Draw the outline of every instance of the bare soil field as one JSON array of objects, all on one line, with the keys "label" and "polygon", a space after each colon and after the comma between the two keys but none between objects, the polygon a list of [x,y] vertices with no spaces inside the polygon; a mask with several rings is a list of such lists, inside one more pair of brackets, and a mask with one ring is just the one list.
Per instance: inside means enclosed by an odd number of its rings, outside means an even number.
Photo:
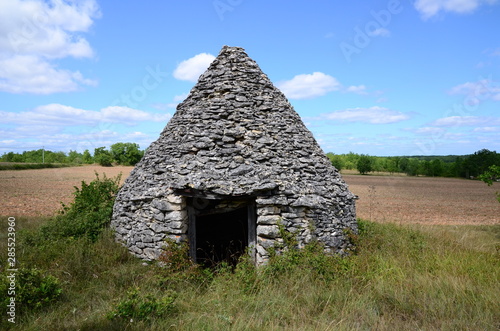
[{"label": "bare soil field", "polygon": [[[357,215],[361,218],[381,222],[421,223],[428,224],[500,224],[500,203],[496,200],[494,192],[500,191],[500,183],[495,183],[492,188],[479,181],[445,178],[431,178],[423,177],[356,175],[344,174],[343,178],[348,184],[353,193],[359,196],[357,203]],[[61,202],[66,203],[72,202],[74,186],[80,187],[81,180],[89,182],[95,178],[95,171],[113,178],[121,172],[123,181],[134,167],[117,167],[84,166],[67,168],[11,171],[0,171],[0,216],[53,216],[61,207]]]},{"label": "bare soil field", "polygon": [[379,222],[393,222],[431,224],[471,224],[475,225],[482,224],[500,224],[500,203],[496,200],[495,192],[500,190],[500,183],[496,183],[489,188],[483,181],[451,178],[428,177],[387,176],[359,175],[343,175],[344,179],[353,193],[359,196],[356,205],[358,217]]},{"label": "bare soil field", "polygon": [[104,172],[108,178],[113,178],[122,172],[122,181],[127,177],[133,168],[120,166],[114,167],[88,166],[75,167],[48,169],[0,171],[0,215],[7,216],[54,216],[61,208],[61,202],[67,204],[71,202],[73,198],[74,186],[81,187],[82,179],[88,183],[96,178],[94,173],[97,172],[101,178]]}]

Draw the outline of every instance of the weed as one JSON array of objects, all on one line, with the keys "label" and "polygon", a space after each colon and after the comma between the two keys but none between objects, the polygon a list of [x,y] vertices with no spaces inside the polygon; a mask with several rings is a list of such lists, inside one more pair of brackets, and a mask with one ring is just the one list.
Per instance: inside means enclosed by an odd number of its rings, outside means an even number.
[{"label": "weed", "polygon": [[187,242],[176,243],[174,240],[166,240],[166,244],[158,260],[161,267],[159,271],[159,283],[162,288],[173,287],[187,282],[191,282],[195,284],[199,284],[209,282],[213,277],[213,271],[207,268],[203,268],[199,265],[193,262],[189,255],[189,246]]},{"label": "weed", "polygon": [[[13,286],[10,292],[15,299],[16,309],[16,314],[21,314],[29,310],[37,310],[48,306],[60,297],[62,290],[59,280],[55,277],[46,273],[39,269],[35,268],[19,268],[14,274]],[[0,288],[0,293],[6,295],[0,300],[3,311],[10,300],[10,296],[6,296],[10,280],[5,272],[1,275]]]},{"label": "weed", "polygon": [[176,296],[173,292],[169,292],[165,293],[159,298],[151,294],[142,294],[140,288],[135,288],[128,291],[126,299],[119,302],[111,312],[106,316],[110,319],[119,318],[129,319],[132,323],[133,320],[148,320],[157,317],[163,317],[174,312],[175,311],[175,307],[174,303]]}]

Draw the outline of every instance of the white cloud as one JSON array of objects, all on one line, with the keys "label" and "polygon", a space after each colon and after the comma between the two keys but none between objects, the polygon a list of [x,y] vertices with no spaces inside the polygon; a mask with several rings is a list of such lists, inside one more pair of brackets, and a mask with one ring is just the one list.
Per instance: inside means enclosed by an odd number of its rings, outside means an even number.
[{"label": "white cloud", "polygon": [[422,127],[411,131],[415,132],[413,133],[420,134],[425,134],[423,135],[430,134],[441,134],[445,132],[446,131],[442,128],[436,127]]},{"label": "white cloud", "polygon": [[168,109],[176,108],[175,107],[179,104],[177,103],[153,103],[155,104],[151,104],[151,108],[152,107],[159,110],[164,111]]},{"label": "white cloud", "polygon": [[477,63],[475,67],[479,69],[480,69],[491,66],[493,64],[490,62],[485,62],[481,61]]},{"label": "white cloud", "polygon": [[45,126],[50,127],[90,125],[97,125],[101,122],[122,124],[129,125],[135,125],[139,122],[149,121],[156,122],[166,122],[170,118],[170,114],[153,114],[143,111],[127,107],[113,106],[107,107],[97,111],[79,109],[69,106],[58,104],[50,104],[37,107],[33,110],[19,113],[0,111],[0,116],[3,120],[3,124],[17,124],[23,126]]},{"label": "white cloud", "polygon": [[95,81],[83,78],[81,73],[58,68],[52,61],[68,57],[79,58],[91,58],[94,53],[87,40],[82,37],[81,33],[87,32],[93,23],[93,19],[100,17],[100,11],[95,0],[66,1],[54,0],[44,1],[40,0],[12,0],[8,1],[0,1],[0,69],[0,91],[12,93],[25,93],[44,94],[73,91],[77,89],[80,84],[89,85],[96,85]]},{"label": "white cloud", "polygon": [[358,94],[362,95],[366,95],[367,94],[366,87],[365,85],[361,85],[357,86],[350,86],[346,88],[345,87],[345,92],[349,92]]},{"label": "white cloud", "polygon": [[480,5],[487,4],[492,4],[496,2],[496,0],[417,0],[414,4],[415,8],[420,12],[424,20],[436,15],[441,11],[446,12],[451,12],[460,14],[464,14],[471,13],[477,9]]},{"label": "white cloud", "polygon": [[321,72],[315,72],[312,74],[301,74],[296,76],[290,80],[282,82],[278,84],[279,89],[290,99],[303,99],[312,98],[324,95],[329,92],[339,90],[342,86],[336,78]]},{"label": "white cloud", "polygon": [[334,77],[321,72],[315,72],[311,74],[303,74],[297,75],[290,80],[279,82],[277,85],[280,90],[290,99],[307,99],[322,96],[333,91],[339,91],[345,93],[355,93],[361,95],[368,95],[367,89],[365,85],[354,85],[346,87],[344,86]]},{"label": "white cloud", "polygon": [[134,125],[138,122],[148,121],[159,122],[166,122],[172,116],[169,114],[153,114],[143,111],[127,107],[115,106],[112,106],[101,109],[100,113],[102,121],[108,122],[119,123],[130,125]]},{"label": "white cloud", "polygon": [[387,102],[389,99],[386,97],[381,97],[377,99],[376,102],[379,103]]},{"label": "white cloud", "polygon": [[189,59],[181,62],[174,71],[173,75],[176,79],[189,81],[196,82],[201,74],[207,69],[210,64],[216,57],[212,55],[207,53],[201,53]]},{"label": "white cloud", "polygon": [[466,95],[468,99],[468,103],[473,105],[478,104],[482,101],[487,100],[500,101],[500,84],[489,79],[481,79],[475,82],[467,82],[456,86],[450,89],[447,93],[454,95]]},{"label": "white cloud", "polygon": [[78,71],[74,72],[58,68],[49,62],[44,60],[39,57],[31,55],[15,55],[6,59],[0,59],[0,91],[12,93],[22,93],[45,94],[60,92],[68,92],[78,90],[82,84],[92,86],[96,86],[97,82],[93,80],[83,78],[82,74]]},{"label": "white cloud", "polygon": [[477,127],[492,125],[500,125],[500,118],[491,117],[473,116],[452,116],[448,117],[441,118],[436,120],[430,124],[431,126],[446,127],[469,126],[479,126]]},{"label": "white cloud", "polygon": [[376,36],[389,37],[390,35],[390,31],[384,28],[377,28],[369,33],[370,36]]},{"label": "white cloud", "polygon": [[478,127],[473,130],[475,132],[481,132],[485,133],[496,132],[500,132],[500,127],[490,127],[486,126],[488,127]]},{"label": "white cloud", "polygon": [[500,48],[497,48],[493,50],[488,54],[491,56],[500,56]]},{"label": "white cloud", "polygon": [[322,119],[343,122],[358,122],[374,124],[387,124],[401,122],[410,118],[411,117],[407,114],[382,107],[375,106],[368,108],[356,108],[336,111],[324,114],[319,117]]},{"label": "white cloud", "polygon": [[174,96],[173,101],[175,102],[179,102],[183,101],[187,98],[189,94],[187,93],[182,93],[184,94]]},{"label": "white cloud", "polygon": [[446,133],[442,135],[443,139],[446,139],[451,141],[452,142],[456,141],[460,139],[464,139],[467,138],[468,134],[469,133],[459,132],[446,132]]},{"label": "white cloud", "polygon": [[129,141],[138,143],[145,149],[157,135],[137,131],[136,127],[145,127],[146,122],[149,128],[159,126],[152,123],[165,123],[170,119],[171,115],[167,113],[157,114],[127,107],[115,106],[106,107],[96,111],[77,108],[59,104],[47,104],[35,108],[31,110],[17,113],[4,111],[0,111],[2,122],[0,126],[0,137],[5,137],[12,142],[0,144],[0,151],[27,150],[43,145],[52,150],[62,150],[66,151],[70,149],[81,151],[87,148],[91,149],[102,146],[107,146],[120,141]]},{"label": "white cloud", "polygon": [[178,95],[174,96],[173,101],[174,102],[166,103],[157,103],[150,105],[154,108],[160,110],[165,110],[173,108],[176,108],[179,103],[187,98],[188,94],[189,93],[185,93]]}]

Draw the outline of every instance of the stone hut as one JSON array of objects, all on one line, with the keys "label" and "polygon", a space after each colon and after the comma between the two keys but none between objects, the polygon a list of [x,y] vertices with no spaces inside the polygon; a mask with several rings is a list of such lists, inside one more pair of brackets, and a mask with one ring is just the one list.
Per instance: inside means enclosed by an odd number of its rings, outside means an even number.
[{"label": "stone hut", "polygon": [[194,86],[185,100],[177,106],[177,110],[157,140],[147,149],[143,158],[136,166],[117,195],[111,224],[116,231],[116,236],[134,255],[147,260],[157,259],[167,238],[176,242],[188,241],[192,259],[201,264],[224,261],[234,262],[247,248],[258,265],[265,262],[276,243],[281,241],[279,226],[295,235],[300,247],[314,239],[323,243],[326,252],[344,253],[350,246],[345,229],[357,232],[354,196],[282,92],[278,90],[242,48],[224,46],[217,57]]}]

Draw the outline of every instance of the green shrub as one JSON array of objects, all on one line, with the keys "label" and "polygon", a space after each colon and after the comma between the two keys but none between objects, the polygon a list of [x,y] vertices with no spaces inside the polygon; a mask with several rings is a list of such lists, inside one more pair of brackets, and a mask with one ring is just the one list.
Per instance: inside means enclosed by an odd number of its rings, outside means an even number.
[{"label": "green shrub", "polygon": [[94,150],[94,161],[100,165],[103,166],[108,167],[112,166],[113,158],[110,152],[103,147],[99,147]]},{"label": "green shrub", "polygon": [[154,317],[163,317],[174,312],[175,310],[175,293],[171,292],[168,292],[159,298],[156,297],[151,294],[142,295],[139,288],[135,288],[128,291],[126,299],[117,303],[114,309],[107,315],[109,319],[121,318],[141,320],[148,320]]},{"label": "green shrub", "polygon": [[344,275],[351,270],[354,264],[350,256],[341,256],[337,254],[325,254],[323,244],[317,241],[312,241],[300,249],[295,235],[285,230],[281,222],[277,222],[283,243],[279,246],[277,251],[271,251],[269,263],[263,267],[263,273],[272,279],[279,280],[279,275],[296,272],[298,268],[314,277],[325,280],[330,280],[334,279],[340,275]]},{"label": "green shrub", "polygon": [[28,234],[26,240],[27,242],[35,245],[44,243],[63,238],[75,238],[86,237],[94,243],[100,234],[110,223],[115,197],[119,189],[121,174],[111,180],[105,176],[101,179],[96,171],[96,179],[88,184],[83,180],[81,184],[81,189],[75,186],[74,201],[68,206],[63,204],[63,208],[57,216],[52,219],[45,225],[40,228],[36,233]]},{"label": "green shrub", "polygon": [[[62,292],[61,287],[57,278],[47,274],[36,268],[20,268],[13,274],[15,287],[11,288],[15,291],[15,296],[16,314],[20,314],[28,310],[36,310],[47,306],[58,299]],[[11,274],[3,274],[1,276],[0,288],[2,312],[10,300],[10,295],[7,297],[10,280],[7,276]]]},{"label": "green shrub", "polygon": [[74,191],[75,198],[69,207],[64,206],[63,211],[65,213],[81,213],[99,211],[103,209],[108,209],[113,206],[115,196],[119,189],[119,185],[121,178],[121,174],[113,179],[108,179],[104,173],[102,180],[99,178],[99,174],[95,171],[96,179],[88,184],[84,181],[81,182],[81,189],[75,186],[75,193]]}]

